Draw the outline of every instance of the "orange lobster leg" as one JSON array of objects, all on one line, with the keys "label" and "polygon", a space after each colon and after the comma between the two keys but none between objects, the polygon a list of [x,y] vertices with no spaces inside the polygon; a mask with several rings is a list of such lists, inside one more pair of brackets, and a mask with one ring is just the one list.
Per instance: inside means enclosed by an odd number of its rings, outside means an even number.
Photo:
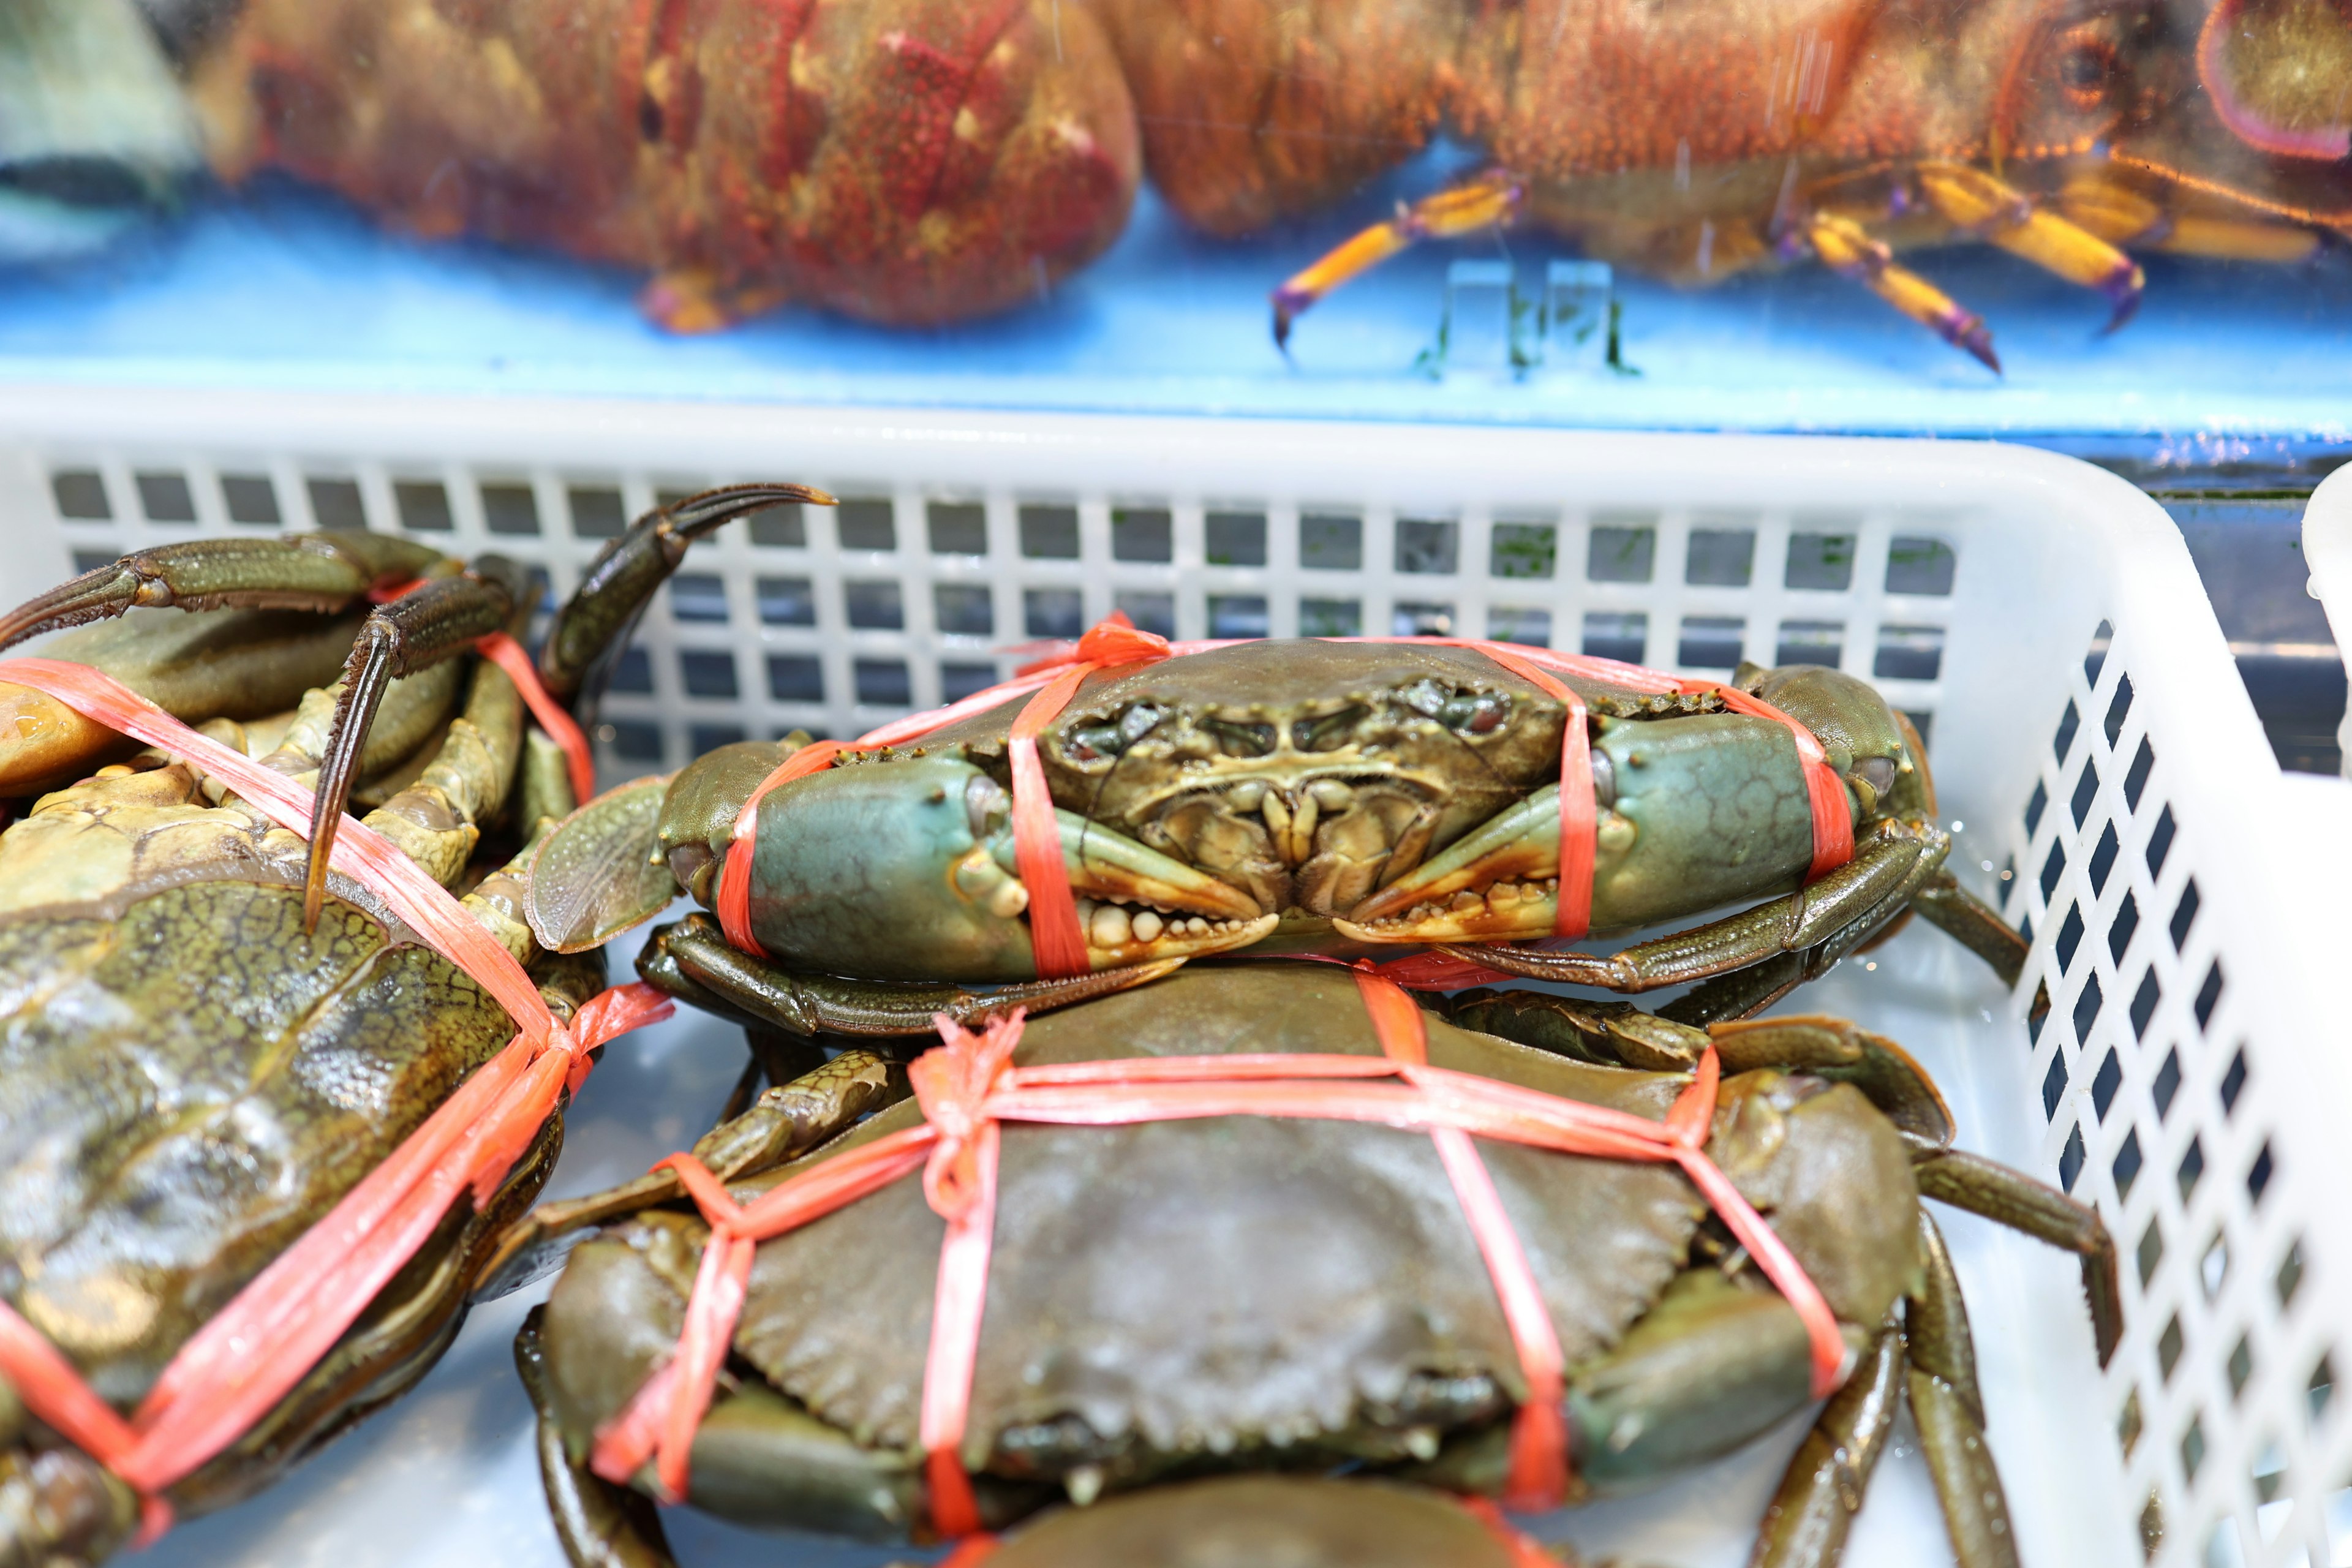
[{"label": "orange lobster leg", "polygon": [[1871,237],[1854,220],[1832,214],[1814,214],[1803,221],[1802,235],[1822,263],[1842,275],[1864,283],[1905,316],[1926,326],[2000,374],[2000,366],[1981,318],[1968,311],[1927,279],[1895,262],[1887,246]]},{"label": "orange lobster leg", "polygon": [[1960,164],[1931,163],[1917,167],[1916,179],[1932,206],[1947,219],[2074,284],[2098,290],[2115,305],[2106,331],[2120,327],[2137,310],[2146,280],[2141,267],[2106,240],[2054,212],[2037,208],[2029,197],[1987,173]]},{"label": "orange lobster leg", "polygon": [[1309,307],[1348,281],[1423,239],[1452,237],[1506,224],[1515,214],[1523,194],[1519,182],[1502,174],[1486,174],[1469,184],[1446,189],[1399,210],[1391,219],[1366,228],[1283,283],[1272,295],[1275,342],[1278,347],[1286,344],[1293,321]]}]

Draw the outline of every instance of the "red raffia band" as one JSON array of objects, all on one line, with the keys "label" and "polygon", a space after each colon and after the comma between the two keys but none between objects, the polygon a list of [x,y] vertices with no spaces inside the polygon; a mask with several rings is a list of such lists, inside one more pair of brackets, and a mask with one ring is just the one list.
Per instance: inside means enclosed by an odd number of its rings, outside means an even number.
[{"label": "red raffia band", "polygon": [[919,1421],[935,1531],[950,1538],[978,1533],[982,1521],[961,1455],[987,1282],[1002,1121],[1100,1126],[1239,1115],[1355,1121],[1431,1132],[1492,1276],[1528,1385],[1512,1433],[1507,1505],[1545,1507],[1565,1494],[1569,1457],[1561,1414],[1563,1357],[1528,1260],[1472,1141],[1480,1136],[1565,1153],[1679,1165],[1799,1315],[1811,1340],[1813,1395],[1825,1396],[1843,1381],[1850,1359],[1833,1313],[1792,1254],[1704,1151],[1717,1099],[1720,1066],[1712,1047],[1662,1122],[1428,1064],[1421,1011],[1399,987],[1369,967],[1356,976],[1384,1057],[1271,1054],[1097,1060],[1031,1067],[1011,1065],[1024,1023],[1018,1010],[972,1034],[941,1015],[936,1021],[944,1043],[910,1064],[909,1077],[925,1121],[829,1158],[741,1205],[692,1153],[665,1159],[712,1227],[676,1352],[596,1434],[590,1463],[603,1478],[625,1484],[651,1459],[661,1491],[674,1500],[688,1495],[689,1452],[736,1328],[757,1247],[920,1170],[928,1203],[946,1220]]},{"label": "red raffia band", "polygon": [[[142,1543],[168,1528],[171,1511],[160,1494],[233,1443],[305,1375],[427,1238],[461,1194],[485,1205],[563,1097],[578,1089],[603,1042],[670,1015],[672,1003],[641,983],[607,989],[578,1011],[568,1031],[553,1016],[520,964],[436,882],[391,844],[358,822],[345,822],[331,857],[335,868],[372,889],[431,947],[474,979],[517,1021],[519,1032],[375,1168],[181,1347],[128,1421],[98,1398],[68,1361],[11,1309],[0,1303],[0,1368],[32,1411],[131,1486],[142,1499]],[[309,836],[312,800],[290,780],[192,729],[97,669],[65,661],[19,658],[0,666],[8,680],[41,690],[93,720],[190,761],[289,831]],[[516,679],[528,700],[539,686],[525,658]]]},{"label": "red raffia band", "polygon": [[[749,898],[758,802],[775,786],[829,766],[843,752],[906,743],[1028,692],[1035,692],[1012,725],[1009,741],[1016,868],[1030,896],[1030,928],[1038,977],[1061,978],[1087,973],[1089,963],[1063,859],[1055,812],[1035,742],[1093,671],[1236,646],[1232,640],[1174,643],[1135,627],[1117,612],[1071,645],[1022,668],[1014,679],[944,708],[894,721],[851,742],[819,742],[794,753],[756,787],[738,817],[720,881],[715,912],[730,944],[750,954],[767,956],[750,928]],[[1746,691],[1710,681],[1686,679],[1619,661],[1519,645],[1453,638],[1383,637],[1328,640],[1464,647],[1478,652],[1564,705],[1559,797],[1561,827],[1554,937],[1572,941],[1588,932],[1597,857],[1597,811],[1586,735],[1588,704],[1560,676],[1572,675],[1644,693],[1717,694],[1732,711],[1780,723],[1790,731],[1806,776],[1813,841],[1808,881],[1848,861],[1853,854],[1852,821],[1844,785],[1830,766],[1817,738],[1796,719]],[[1444,953],[1397,960],[1391,977],[1416,988],[1443,989],[1500,982],[1510,977]]]},{"label": "red raffia band", "polygon": [[[1490,1500],[1476,1497],[1453,1499],[1454,1503],[1484,1527],[1504,1551],[1511,1568],[1560,1568],[1560,1561],[1538,1542],[1512,1526]],[[937,1568],[981,1568],[1003,1544],[1000,1537],[984,1533],[965,1537],[940,1563]]]}]

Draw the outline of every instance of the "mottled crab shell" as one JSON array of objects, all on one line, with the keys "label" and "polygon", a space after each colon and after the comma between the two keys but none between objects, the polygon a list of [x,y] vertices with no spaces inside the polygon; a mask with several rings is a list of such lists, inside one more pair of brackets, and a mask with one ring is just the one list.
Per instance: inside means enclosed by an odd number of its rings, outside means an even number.
[{"label": "mottled crab shell", "polygon": [[[1354,1123],[1230,1118],[1100,1129],[1011,1125],[1004,1130],[993,1257],[963,1458],[976,1473],[1053,1481],[1090,1465],[1117,1483],[1196,1462],[1250,1463],[1255,1451],[1282,1449],[1281,1463],[1426,1457],[1432,1439],[1493,1424],[1525,1389],[1489,1277],[1427,1135]],[[913,1448],[942,1227],[910,1179],[759,1248],[733,1349],[775,1392],[868,1450]],[[1845,1323],[1874,1326],[1915,1270],[1916,1191],[1897,1133],[1856,1091],[1758,1072],[1726,1084],[1710,1151],[1785,1237]],[[1684,1267],[1706,1207],[1673,1167],[1572,1157],[1482,1141],[1480,1148],[1529,1257],[1571,1370],[1616,1344]],[[1344,970],[1287,963],[1189,970],[1167,981],[1030,1022],[1019,1062],[1255,1052],[1381,1053],[1356,986]],[[581,1247],[549,1304],[546,1331],[560,1419],[579,1449],[674,1344],[702,1231],[698,1220],[650,1214]],[[1658,1118],[1687,1079],[1580,1064],[1430,1019],[1431,1062]],[[793,1474],[713,1476],[697,1442],[696,1501],[758,1518],[760,1487],[794,1491]],[[915,1122],[918,1108],[906,1101],[835,1142],[829,1153]],[[719,1400],[710,1420],[726,1424],[730,1399],[775,1400],[753,1388]]]}]

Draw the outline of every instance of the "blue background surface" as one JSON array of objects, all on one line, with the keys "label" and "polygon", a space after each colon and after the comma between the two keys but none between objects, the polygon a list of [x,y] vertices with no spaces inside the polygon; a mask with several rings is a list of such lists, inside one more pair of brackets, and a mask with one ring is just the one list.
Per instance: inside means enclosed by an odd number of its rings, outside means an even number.
[{"label": "blue background surface", "polygon": [[2280,443],[2352,444],[2352,251],[2340,245],[2294,268],[2148,258],[2146,305],[2126,330],[2104,336],[2105,302],[1984,247],[1921,253],[1914,262],[1990,322],[2008,374],[1998,378],[1847,282],[1812,265],[1689,293],[1618,273],[1628,376],[1596,368],[1511,374],[1497,363],[1432,375],[1412,367],[1435,339],[1451,261],[1506,257],[1532,289],[1560,247],[1532,231],[1420,248],[1338,294],[1302,321],[1287,363],[1270,343],[1265,300],[1269,286],[1395,201],[1436,186],[1464,163],[1459,150],[1439,149],[1343,208],[1234,245],[1191,235],[1146,191],[1124,236],[1104,258],[1035,303],[990,321],[938,331],[891,331],[789,308],[720,335],[680,340],[642,321],[628,273],[478,244],[418,242],[382,230],[341,200],[276,178],[199,202],[173,223],[73,267],[0,271],[0,378],[182,385],[696,397],[1682,427],[2041,437],[2117,433],[2201,462],[2267,456]]}]

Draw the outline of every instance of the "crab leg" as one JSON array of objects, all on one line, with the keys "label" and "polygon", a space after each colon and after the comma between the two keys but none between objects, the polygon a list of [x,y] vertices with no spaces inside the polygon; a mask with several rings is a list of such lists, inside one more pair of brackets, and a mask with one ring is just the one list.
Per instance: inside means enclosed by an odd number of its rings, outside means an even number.
[{"label": "crab leg", "polygon": [[1423,239],[1454,237],[1507,224],[1515,215],[1524,192],[1517,179],[1496,171],[1400,208],[1393,217],[1363,230],[1283,283],[1272,295],[1274,339],[1278,348],[1286,344],[1292,324],[1306,310],[1349,280]]},{"label": "crab leg", "polygon": [[513,1345],[516,1364],[536,1415],[535,1436],[543,1488],[556,1534],[569,1563],[576,1568],[677,1568],[654,1502],[632,1489],[605,1481],[569,1456],[555,1415],[541,1333],[544,1307],[532,1308]]},{"label": "crab leg", "polygon": [[2016,1568],[2018,1558],[2003,1491],[1984,1430],[1984,1410],[1965,1304],[1940,1230],[1923,1208],[1919,1215],[1923,1285],[1906,1302],[1904,1339],[1908,1365],[1906,1392],[1959,1568]]},{"label": "crab leg", "polygon": [[202,610],[224,607],[298,609],[325,613],[339,611],[371,588],[409,581],[430,571],[445,560],[436,551],[399,538],[356,531],[275,538],[196,540],[140,552],[75,577],[0,616],[0,649],[48,632],[111,617],[140,605]]},{"label": "crab leg", "polygon": [[1868,935],[1907,903],[1948,852],[1948,837],[1933,826],[1885,821],[1863,838],[1851,860],[1801,889],[1731,916],[1602,955],[1438,942],[1440,949],[1508,974],[1618,991],[1640,992],[1717,975],[1818,946],[1846,943],[1826,957],[1832,963]]},{"label": "crab leg", "polygon": [[2195,211],[2173,212],[2121,181],[2099,174],[2071,178],[2056,195],[2055,204],[2067,218],[2105,241],[2168,252],[2291,266],[2309,258],[2323,243],[2317,231],[2284,221]]},{"label": "crab leg", "polygon": [[697,913],[674,925],[656,929],[639,955],[639,973],[649,984],[692,1002],[713,994],[732,1010],[802,1036],[827,1032],[868,1037],[925,1034],[941,1012],[968,1026],[1018,1005],[1037,1011],[1087,1000],[1159,978],[1181,965],[1182,959],[1168,959],[1066,979],[1023,983],[981,992],[959,986],[868,982],[793,973],[732,949],[711,919]]},{"label": "crab leg", "polygon": [[651,595],[677,567],[694,541],[736,518],[783,504],[834,505],[834,498],[820,489],[796,484],[743,484],[704,491],[646,514],[596,556],[572,598],[556,613],[539,661],[542,682],[551,694],[567,703],[584,694],[589,709],[601,695],[603,677]]},{"label": "crab leg", "polygon": [[0,1561],[15,1563],[97,1563],[104,1561],[131,1539],[140,1521],[140,1501],[125,1484],[79,1449],[67,1446],[37,1450],[21,1446],[0,1453]]},{"label": "crab leg", "polygon": [[331,735],[319,767],[305,894],[305,929],[314,928],[324,895],[327,868],[368,733],[390,681],[467,651],[480,637],[504,630],[528,603],[530,587],[520,568],[499,557],[487,557],[461,575],[434,580],[372,614],[352,648]]},{"label": "crab leg", "polygon": [[1924,325],[1948,342],[1967,352],[1998,374],[2001,368],[1981,318],[1969,311],[1924,278],[1895,262],[1889,248],[1848,216],[1818,212],[1801,221],[1801,239],[1830,269],[1863,283],[1906,317]]},{"label": "crab leg", "polygon": [[1939,871],[1920,889],[1911,905],[1924,918],[1984,960],[2008,986],[2015,987],[2031,948],[2019,932],[2008,925],[1998,910],[1961,886],[1948,871]]},{"label": "crab leg", "polygon": [[1901,1405],[1906,1369],[1903,1330],[1892,1320],[1881,1331],[1847,1384],[1830,1399],[1791,1458],[1765,1515],[1749,1568],[1824,1568],[1840,1561],[1853,1517],[1857,1513]]},{"label": "crab leg", "polygon": [[2120,1340],[2123,1325],[2116,1250],[2112,1237],[2094,1210],[2006,1166],[1964,1152],[1947,1150],[1916,1163],[1914,1169],[1922,1194],[1990,1219],[2054,1247],[2076,1253],[2081,1258],[2084,1283],[2101,1365],[2105,1366]]},{"label": "crab leg", "polygon": [[2104,294],[2114,307],[2106,331],[2121,327],[2137,309],[2145,284],[2143,268],[2106,240],[2054,212],[2037,208],[2029,197],[1988,173],[1958,163],[1931,163],[1919,165],[1916,172],[1919,186],[1936,210],[1951,222],[2066,280]]}]

